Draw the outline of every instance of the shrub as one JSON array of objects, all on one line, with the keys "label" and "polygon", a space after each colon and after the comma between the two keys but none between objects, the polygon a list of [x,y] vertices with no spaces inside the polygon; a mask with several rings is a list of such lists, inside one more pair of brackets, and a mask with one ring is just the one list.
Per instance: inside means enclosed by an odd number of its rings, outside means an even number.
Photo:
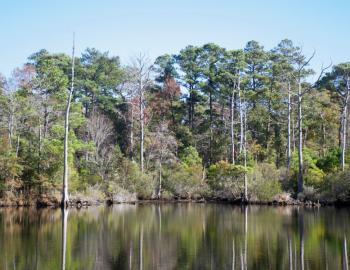
[{"label": "shrub", "polygon": [[[306,148],[305,147],[303,151],[303,155],[304,173],[303,171],[304,179],[304,184],[307,186],[312,186],[316,188],[318,188],[322,186],[324,182],[325,173],[317,165],[317,156],[310,149]],[[291,173],[295,176],[293,177],[294,183],[294,188],[296,188],[296,186],[297,182],[296,182],[298,171],[298,158],[297,153],[295,153],[292,158],[292,162]]]},{"label": "shrub", "polygon": [[350,200],[350,170],[347,170],[343,172],[339,172],[332,174],[331,174],[326,177],[325,184],[323,188],[323,192],[322,197],[323,199],[332,200],[336,200],[345,202],[349,202]]},{"label": "shrub", "polygon": [[263,201],[271,200],[273,197],[282,192],[281,183],[280,181],[281,175],[280,171],[276,169],[274,165],[266,163],[262,163],[256,165],[251,172],[248,173],[249,189],[250,196]]},{"label": "shrub", "polygon": [[183,152],[180,156],[181,161],[183,165],[188,166],[199,166],[202,164],[202,160],[199,155],[199,154],[196,149],[192,146],[189,146],[183,150]]},{"label": "shrub", "polygon": [[297,198],[301,201],[305,201],[307,200],[314,201],[314,202],[318,201],[320,197],[319,194],[318,190],[311,186],[304,186],[304,190],[303,192],[298,194]]},{"label": "shrub", "polygon": [[145,173],[142,175],[140,170],[138,164],[124,157],[119,147],[120,146],[116,146],[113,153],[108,169],[106,179],[104,183],[104,188],[105,192],[112,194],[120,188],[127,191],[131,193],[137,193],[138,197],[147,199],[151,197],[154,190],[154,182],[151,175]]},{"label": "shrub", "polygon": [[317,161],[316,165],[325,172],[334,172],[338,167],[339,169],[339,164],[341,153],[340,148],[333,148],[335,149],[331,149],[326,155],[326,156],[322,158]]},{"label": "shrub", "polygon": [[246,169],[240,165],[233,165],[225,161],[219,161],[208,168],[207,182],[210,188],[215,191],[229,191],[235,197],[240,197],[243,190],[244,184],[244,174],[246,173]]},{"label": "shrub", "polygon": [[169,168],[163,172],[164,180],[163,184],[164,188],[172,193],[177,196],[184,198],[188,198],[199,189],[200,185],[201,185],[202,179],[203,170],[201,165],[188,166],[184,164],[177,164]]}]

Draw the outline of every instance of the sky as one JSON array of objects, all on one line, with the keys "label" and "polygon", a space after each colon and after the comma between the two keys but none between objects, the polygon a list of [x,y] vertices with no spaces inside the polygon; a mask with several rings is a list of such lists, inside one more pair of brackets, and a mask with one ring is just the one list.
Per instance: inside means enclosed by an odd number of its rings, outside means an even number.
[{"label": "sky", "polygon": [[23,65],[31,54],[45,48],[51,52],[62,52],[70,54],[72,45],[72,32],[76,33],[76,48],[78,56],[88,47],[93,47],[103,51],[109,51],[110,55],[120,56],[123,64],[128,64],[131,58],[140,52],[148,54],[151,60],[164,53],[176,53],[187,45],[202,45],[209,42],[213,42],[229,49],[242,49],[249,40],[256,40],[267,49],[273,49],[283,38],[289,38],[297,45],[302,46],[304,53],[309,56],[316,50],[316,55],[312,62],[312,66],[316,71],[320,69],[321,65],[336,64],[341,62],[350,61],[350,0],[344,0],[198,0],[179,0],[173,1],[152,0],[0,0],[0,73],[9,76],[14,68]]}]

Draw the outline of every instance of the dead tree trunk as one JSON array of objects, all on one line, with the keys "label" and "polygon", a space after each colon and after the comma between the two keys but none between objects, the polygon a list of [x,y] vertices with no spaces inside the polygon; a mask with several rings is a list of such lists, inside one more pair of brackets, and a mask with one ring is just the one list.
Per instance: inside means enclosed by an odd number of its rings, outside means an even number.
[{"label": "dead tree trunk", "polygon": [[160,159],[159,166],[159,184],[158,195],[158,199],[161,199],[162,187],[162,163]]},{"label": "dead tree trunk", "polygon": [[340,94],[343,100],[342,112],[341,131],[341,165],[343,172],[345,169],[345,158],[346,148],[347,130],[348,106],[350,95],[350,84],[349,82],[350,78],[348,78],[346,82],[346,92],[342,94],[341,92]]},{"label": "dead tree trunk", "polygon": [[299,77],[298,82],[298,166],[298,193],[304,192],[303,191],[303,152],[302,154],[303,147],[302,142],[303,138],[302,125],[302,91],[301,80]]},{"label": "dead tree trunk", "polygon": [[63,208],[68,206],[69,199],[68,194],[68,178],[69,174],[68,169],[68,146],[69,124],[69,118],[71,102],[72,97],[74,89],[74,75],[75,61],[74,57],[75,49],[75,45],[74,34],[73,36],[72,58],[71,75],[71,85],[68,97],[67,102],[65,113],[64,135],[64,164],[63,181],[62,200],[61,204]]},{"label": "dead tree trunk", "polygon": [[130,133],[130,143],[129,156],[132,161],[133,161],[133,157],[134,155],[133,151],[134,145],[134,131],[133,133],[134,125],[134,112],[133,114],[134,110],[133,105],[131,102],[129,105],[131,110],[130,115],[130,127],[129,125]]},{"label": "dead tree trunk", "polygon": [[235,164],[235,144],[234,140],[235,136],[234,123],[234,95],[235,91],[233,90],[230,97],[230,139],[231,147],[230,151],[231,161],[232,164]]},{"label": "dead tree trunk", "polygon": [[240,90],[238,88],[239,98],[239,108],[240,124],[240,144],[239,153],[241,154],[243,152],[244,142],[244,124],[243,117],[244,119],[243,112],[242,103]]},{"label": "dead tree trunk", "polygon": [[143,175],[144,171],[144,96],[142,82],[142,78],[140,78],[140,98],[139,102],[140,116],[140,164],[141,172]]},{"label": "dead tree trunk", "polygon": [[291,85],[289,80],[288,83],[288,120],[287,137],[287,166],[288,172],[290,171],[291,163]]},{"label": "dead tree trunk", "polygon": [[341,137],[342,141],[341,146],[341,163],[342,171],[346,170],[345,169],[345,157],[346,147],[347,121],[347,103],[348,97],[347,95],[345,103],[343,107],[342,114],[342,118]]},{"label": "dead tree trunk", "polygon": [[245,168],[244,177],[244,202],[247,202],[248,200],[248,194],[247,196],[248,191],[247,184],[248,186],[247,179],[247,145],[246,140],[247,122],[247,117],[246,106],[244,109],[244,170]]}]

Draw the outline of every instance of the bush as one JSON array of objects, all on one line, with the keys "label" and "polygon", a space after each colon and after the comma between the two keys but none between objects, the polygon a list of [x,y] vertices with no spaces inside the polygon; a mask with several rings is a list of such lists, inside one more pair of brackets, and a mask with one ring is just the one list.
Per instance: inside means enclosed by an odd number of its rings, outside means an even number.
[{"label": "bush", "polygon": [[225,161],[219,161],[208,168],[207,182],[210,188],[215,191],[228,191],[235,197],[240,197],[243,191],[244,183],[244,174],[246,173],[246,169],[240,165],[234,165],[229,163]]},{"label": "bush", "polygon": [[194,147],[190,146],[190,147],[185,148],[180,156],[181,162],[167,168],[163,173],[164,178],[164,182],[163,187],[175,195],[184,198],[191,198],[192,194],[198,191],[202,182],[203,175],[202,160],[199,155],[197,151]]},{"label": "bush", "polygon": [[200,157],[198,152],[197,151],[193,146],[189,146],[183,150],[183,152],[180,156],[181,161],[183,165],[188,166],[199,166],[202,164],[202,160]]},{"label": "bush", "polygon": [[325,157],[322,158],[317,161],[316,165],[325,172],[333,172],[337,170],[339,168],[341,152],[340,148],[336,148],[330,150]]},{"label": "bush", "polygon": [[322,199],[331,200],[336,200],[344,202],[349,202],[350,200],[350,170],[347,170],[347,171],[335,173],[327,176],[325,182],[323,189]]},{"label": "bush", "polygon": [[253,169],[248,175],[249,187],[248,191],[251,197],[264,201],[271,200],[273,197],[282,192],[281,184],[280,180],[281,176],[280,170],[279,172],[274,165],[266,163],[262,163],[256,165]]},{"label": "bush", "polygon": [[320,196],[318,190],[311,186],[304,186],[304,190],[303,192],[298,194],[297,198],[301,201],[311,201],[315,202],[319,200]]},{"label": "bush", "polygon": [[193,193],[197,192],[200,187],[202,180],[203,169],[201,165],[195,165],[190,167],[184,164],[177,164],[163,171],[163,175],[164,179],[163,186],[166,190],[170,191],[173,194],[182,198],[190,198]]},{"label": "bush", "polygon": [[119,147],[120,146],[116,146],[113,153],[110,164],[106,173],[106,181],[103,183],[105,192],[109,193],[111,195],[121,189],[122,189],[131,193],[137,193],[138,198],[150,199],[154,190],[154,182],[151,175],[145,173],[142,175],[138,164],[124,157]]},{"label": "bush", "polygon": [[[304,173],[303,171],[304,179],[304,184],[307,186],[312,186],[316,188],[320,187],[324,184],[324,180],[325,174],[322,169],[320,169],[317,165],[317,156],[310,149],[306,148],[304,148],[303,153]],[[294,188],[296,188],[297,180],[296,182],[298,171],[298,158],[297,153],[295,153],[292,158],[292,163],[291,172],[294,176]]]},{"label": "bush", "polygon": [[0,139],[0,191],[4,191],[7,189],[19,188],[22,184],[18,180],[22,172],[23,168],[19,163],[19,159],[17,158],[15,153],[9,148],[7,142]]}]

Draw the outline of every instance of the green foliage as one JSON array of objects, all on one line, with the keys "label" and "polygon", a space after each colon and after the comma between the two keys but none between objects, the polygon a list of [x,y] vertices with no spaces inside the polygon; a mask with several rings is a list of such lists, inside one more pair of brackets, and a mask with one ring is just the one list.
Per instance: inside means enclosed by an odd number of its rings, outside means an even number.
[{"label": "green foliage", "polygon": [[183,150],[183,152],[180,156],[180,158],[182,162],[183,165],[188,167],[195,166],[199,166],[202,164],[202,160],[197,151],[193,146],[189,146]]},{"label": "green foliage", "polygon": [[325,184],[323,188],[323,199],[330,200],[337,200],[343,202],[349,202],[350,200],[350,171],[348,170],[347,170],[343,172],[338,172],[331,174],[326,177]]},{"label": "green foliage", "polygon": [[282,191],[280,180],[280,171],[276,169],[274,165],[266,163],[262,163],[257,165],[250,171],[248,175],[249,185],[249,192],[251,197],[259,200],[266,201],[273,199],[273,197],[281,193]]},{"label": "green foliage", "polygon": [[19,188],[20,186],[17,180],[21,173],[23,168],[19,163],[19,161],[14,152],[9,148],[7,142],[1,138],[0,143],[0,191],[4,191],[6,189]]},{"label": "green foliage", "polygon": [[239,196],[243,189],[244,183],[244,174],[247,173],[246,169],[240,165],[234,165],[229,163],[225,161],[220,161],[208,167],[207,178],[207,182],[210,187],[214,190],[229,190],[234,196]]},{"label": "green foliage", "polygon": [[323,157],[317,160],[317,161],[316,165],[325,172],[329,173],[332,172],[336,171],[339,167],[340,161],[341,151],[339,148],[336,148],[332,149]]},{"label": "green foliage", "polygon": [[[325,174],[322,169],[320,169],[317,165],[317,157],[315,153],[311,150],[307,148],[304,148],[303,151],[304,173],[305,185],[308,186],[320,187],[323,183],[324,181]],[[298,172],[298,158],[297,153],[294,153],[293,157],[292,158],[292,167],[291,169],[295,176],[294,180],[296,180],[296,176]]]},{"label": "green foliage", "polygon": [[[71,192],[84,192],[95,187],[109,195],[122,190],[135,194],[143,198],[152,198],[156,193],[162,175],[164,194],[185,197],[212,192],[215,196],[221,192],[239,196],[243,189],[244,175],[248,174],[249,183],[248,190],[251,197],[261,200],[270,200],[281,191],[282,166],[287,167],[287,139],[290,134],[293,152],[290,172],[283,174],[283,189],[289,192],[296,189],[298,169],[298,159],[296,146],[297,122],[295,99],[298,88],[295,78],[301,76],[303,90],[311,86],[303,95],[302,109],[303,119],[303,165],[304,186],[308,189],[302,195],[308,197],[316,196],[321,190],[333,190],[330,186],[345,186],[341,179],[331,185],[327,174],[336,174],[339,168],[339,118],[345,103],[343,98],[348,89],[349,63],[339,64],[318,83],[316,89],[306,82],[312,71],[306,66],[308,57],[290,40],[285,39],[269,52],[256,41],[249,41],[243,50],[229,50],[212,43],[201,46],[188,46],[175,55],[166,54],[157,58],[152,68],[141,71],[136,67],[145,67],[146,63],[139,63],[132,68],[122,66],[119,57],[90,48],[86,49],[81,56],[76,58],[75,88],[70,112],[69,143],[69,188]],[[6,80],[0,76],[0,134],[2,139],[0,147],[0,173],[1,189],[6,186],[42,193],[61,189],[63,160],[64,114],[71,77],[70,70],[72,59],[68,55],[42,50],[30,56],[27,64],[15,71],[12,77]],[[292,110],[290,116],[292,132],[288,134],[288,97],[291,98]],[[140,153],[141,121],[144,125],[144,153]],[[140,171],[140,156],[144,157],[144,173]],[[232,159],[232,150],[236,166],[226,162]],[[346,163],[349,163],[349,152],[346,148]],[[244,137],[247,151],[242,151]],[[141,118],[140,108],[144,108],[144,114]],[[140,71],[142,76],[144,81],[140,82]],[[338,194],[342,190],[334,189]]]}]

